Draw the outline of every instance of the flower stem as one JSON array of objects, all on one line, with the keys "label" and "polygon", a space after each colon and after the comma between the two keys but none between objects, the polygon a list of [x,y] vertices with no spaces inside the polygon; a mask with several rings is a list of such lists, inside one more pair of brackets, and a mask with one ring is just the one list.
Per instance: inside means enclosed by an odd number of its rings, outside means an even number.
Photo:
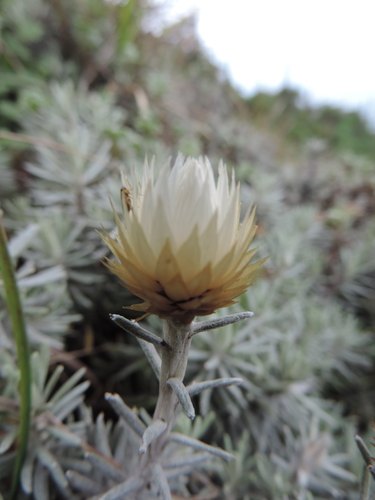
[{"label": "flower stem", "polygon": [[175,321],[163,320],[163,340],[169,345],[170,349],[165,349],[161,350],[161,367],[158,402],[153,417],[153,421],[160,420],[165,421],[167,425],[166,431],[151,444],[143,461],[143,468],[158,460],[169,437],[175,419],[178,402],[178,398],[172,388],[167,382],[171,378],[180,380],[182,382],[185,374],[191,340],[192,324],[184,325]]},{"label": "flower stem", "polygon": [[0,211],[0,273],[2,277],[6,300],[13,329],[17,352],[20,375],[19,391],[20,393],[20,413],[19,442],[15,465],[12,479],[10,499],[15,498],[18,490],[20,474],[27,450],[31,413],[31,376],[29,347],[24,318],[13,267],[11,261],[7,246],[7,240]]}]

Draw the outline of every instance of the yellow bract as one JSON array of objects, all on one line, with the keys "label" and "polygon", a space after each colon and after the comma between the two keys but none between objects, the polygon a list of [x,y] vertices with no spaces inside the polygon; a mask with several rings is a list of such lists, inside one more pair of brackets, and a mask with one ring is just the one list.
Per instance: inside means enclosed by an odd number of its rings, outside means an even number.
[{"label": "yellow bract", "polygon": [[145,163],[142,182],[138,183],[135,179],[124,178],[123,182],[126,186],[126,195],[123,199],[123,221],[115,214],[118,232],[114,239],[106,232],[101,236],[119,262],[109,260],[106,264],[124,283],[131,292],[142,298],[145,302],[130,307],[135,310],[157,315],[165,319],[177,319],[184,323],[189,323],[197,316],[209,315],[219,308],[233,304],[235,298],[244,292],[253,280],[255,271],[264,260],[249,264],[255,250],[248,250],[255,234],[254,211],[248,212],[240,225],[239,185],[235,185],[234,178],[229,182],[226,167],[220,162],[218,180],[215,184],[213,170],[208,160],[189,158],[185,161],[180,155],[173,167],[165,165],[156,177],[153,167]]}]

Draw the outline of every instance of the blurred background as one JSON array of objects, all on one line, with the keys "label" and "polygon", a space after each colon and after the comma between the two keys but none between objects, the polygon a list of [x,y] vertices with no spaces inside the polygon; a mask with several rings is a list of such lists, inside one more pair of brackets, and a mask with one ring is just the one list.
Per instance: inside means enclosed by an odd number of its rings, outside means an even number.
[{"label": "blurred background", "polygon": [[368,63],[372,57],[372,20],[373,6],[370,0],[351,1],[344,4],[338,0],[322,1],[309,1],[287,0],[283,2],[268,0],[263,2],[234,0],[228,10],[227,4],[211,0],[172,0],[160,3],[155,0],[155,5],[164,5],[164,23],[172,23],[188,15],[196,15],[196,32],[207,54],[226,71],[233,83],[243,95],[253,95],[260,91],[277,91],[286,86],[297,88],[304,98],[315,104],[334,104],[346,109],[360,110],[375,126],[375,96],[373,70]]},{"label": "blurred background", "polygon": [[[256,241],[259,257],[270,255],[258,280],[228,313],[250,308],[256,315],[245,325],[234,325],[221,332],[208,332],[194,337],[188,380],[232,376],[244,377],[244,386],[208,392],[195,400],[199,424],[179,424],[184,432],[224,447],[238,456],[235,465],[215,463],[211,469],[188,480],[186,490],[196,497],[240,500],[357,499],[363,463],[352,437],[359,432],[369,445],[375,409],[375,246],[375,149],[373,101],[371,2],[239,2],[169,2],[82,0],[0,0],[0,197],[33,350],[50,345],[49,372],[62,363],[61,384],[83,366],[90,384],[85,399],[95,418],[115,418],[103,400],[104,391],[118,392],[129,405],[154,410],[158,386],[137,344],[108,319],[108,313],[131,314],[122,307],[137,302],[99,262],[108,254],[95,230],[115,228],[109,198],[120,209],[120,170],[141,167],[146,155],[161,164],[181,151],[185,156],[207,155],[216,168],[221,157],[240,181],[243,207],[256,202],[259,226]],[[3,296],[0,289],[0,388],[3,397],[17,399],[16,368],[13,342]],[[143,324],[160,333],[160,322],[151,316]],[[57,497],[52,482],[49,497]]]}]

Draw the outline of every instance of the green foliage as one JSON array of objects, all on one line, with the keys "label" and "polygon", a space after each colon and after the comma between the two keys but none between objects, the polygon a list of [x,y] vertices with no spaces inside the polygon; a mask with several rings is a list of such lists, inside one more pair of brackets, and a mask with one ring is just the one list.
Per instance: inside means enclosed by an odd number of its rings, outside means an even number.
[{"label": "green foliage", "polygon": [[263,122],[280,131],[285,139],[293,143],[302,144],[312,137],[324,139],[330,147],[337,151],[349,151],[375,159],[375,147],[374,134],[362,116],[357,111],[345,111],[339,108],[329,105],[314,107],[304,101],[303,97],[295,89],[286,87],[277,93],[271,94],[262,92],[247,100],[248,107],[255,119]]}]

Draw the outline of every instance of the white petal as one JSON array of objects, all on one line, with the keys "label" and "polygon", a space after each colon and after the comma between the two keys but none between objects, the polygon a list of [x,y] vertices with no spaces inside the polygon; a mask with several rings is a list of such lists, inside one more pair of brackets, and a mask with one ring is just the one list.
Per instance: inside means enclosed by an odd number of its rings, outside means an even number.
[{"label": "white petal", "polygon": [[227,201],[226,210],[218,224],[218,245],[220,257],[226,254],[230,249],[234,243],[239,223],[240,212],[239,195],[239,184],[236,190],[232,189]]},{"label": "white petal", "polygon": [[171,230],[168,220],[165,207],[164,201],[160,197],[156,206],[151,216],[152,218],[152,224],[150,228],[148,240],[152,248],[155,255],[159,256],[168,238],[173,250],[177,250],[176,249],[173,232]]}]

